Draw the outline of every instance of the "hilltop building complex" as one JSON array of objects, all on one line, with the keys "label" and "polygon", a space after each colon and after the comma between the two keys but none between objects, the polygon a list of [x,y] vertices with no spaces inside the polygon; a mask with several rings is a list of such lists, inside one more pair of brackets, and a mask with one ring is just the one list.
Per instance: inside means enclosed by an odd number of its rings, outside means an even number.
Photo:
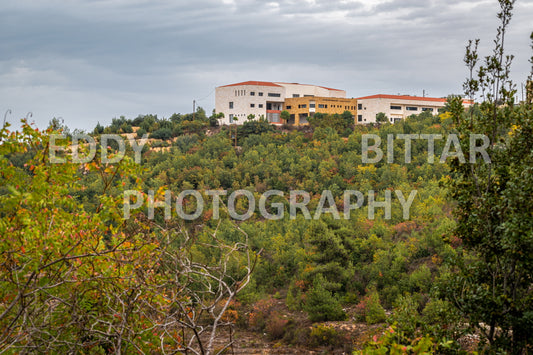
[{"label": "hilltop building complex", "polygon": [[[308,118],[318,112],[326,114],[342,113],[348,111],[352,113],[355,123],[364,124],[376,122],[377,113],[384,113],[392,124],[411,115],[427,111],[437,114],[439,108],[445,107],[446,98],[436,98],[400,95],[376,95],[357,98],[347,98],[344,90],[334,89],[321,86],[292,83],[256,81],[247,81],[218,87],[215,91],[215,112],[224,114],[221,124],[243,124],[251,114],[257,119],[262,116],[266,118],[272,124],[308,125]],[[286,123],[280,116],[283,110],[287,110],[290,116]],[[468,100],[464,100],[465,105],[471,104]]]}]

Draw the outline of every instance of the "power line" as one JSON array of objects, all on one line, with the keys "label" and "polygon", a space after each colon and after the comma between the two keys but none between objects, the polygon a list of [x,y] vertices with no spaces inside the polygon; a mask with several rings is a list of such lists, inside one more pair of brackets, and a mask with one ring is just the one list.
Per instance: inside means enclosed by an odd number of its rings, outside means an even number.
[{"label": "power line", "polygon": [[212,88],[214,89],[206,96],[200,99],[195,100],[197,101],[202,101],[209,97],[214,92],[216,88]]}]

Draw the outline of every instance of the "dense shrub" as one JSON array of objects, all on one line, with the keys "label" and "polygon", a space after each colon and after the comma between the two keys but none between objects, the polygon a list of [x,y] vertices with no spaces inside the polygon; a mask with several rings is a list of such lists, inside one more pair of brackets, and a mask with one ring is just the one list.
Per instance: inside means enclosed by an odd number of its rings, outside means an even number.
[{"label": "dense shrub", "polygon": [[304,309],[308,314],[310,320],[314,322],[326,321],[345,320],[346,315],[341,306],[340,302],[333,296],[331,292],[325,289],[323,285],[325,281],[321,274],[318,274],[315,278],[311,290],[308,292]]},{"label": "dense shrub", "polygon": [[420,320],[420,316],[418,312],[418,302],[412,297],[408,293],[404,296],[400,296],[397,300],[393,312],[392,318],[393,322],[397,323],[399,329],[403,331],[406,336],[412,337],[414,336],[419,325]]},{"label": "dense shrub", "polygon": [[310,332],[309,338],[311,346],[328,346],[337,347],[341,346],[343,342],[343,338],[336,329],[332,327],[320,324],[318,324],[313,326]]},{"label": "dense shrub", "polygon": [[168,128],[161,128],[163,129],[159,129],[151,133],[150,138],[157,139],[167,140],[171,138],[172,136],[172,130]]},{"label": "dense shrub", "polygon": [[147,133],[147,131],[143,128],[139,128],[137,131],[137,137],[139,138],[143,138],[141,137]]},{"label": "dense shrub", "polygon": [[275,340],[283,338],[285,331],[285,327],[289,321],[277,312],[272,312],[266,322],[266,326],[265,330],[270,340]]},{"label": "dense shrub", "polygon": [[250,329],[257,331],[262,331],[266,328],[267,322],[273,310],[274,302],[271,298],[260,300],[254,304],[253,310],[249,313],[248,320],[249,325]]},{"label": "dense shrub", "polygon": [[359,305],[359,308],[363,308],[364,318],[367,324],[374,324],[383,322],[386,320],[386,316],[385,311],[380,302],[379,294],[376,290],[372,290],[368,295],[363,298]]}]

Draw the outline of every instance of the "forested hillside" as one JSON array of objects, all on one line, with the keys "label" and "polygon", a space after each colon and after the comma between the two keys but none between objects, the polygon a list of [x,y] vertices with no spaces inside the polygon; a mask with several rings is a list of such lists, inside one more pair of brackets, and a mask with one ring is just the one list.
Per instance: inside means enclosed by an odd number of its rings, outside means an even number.
[{"label": "forested hillside", "polygon": [[[313,350],[369,354],[456,353],[480,352],[525,354],[532,351],[533,317],[532,277],[533,273],[533,103],[514,102],[515,89],[508,79],[510,60],[503,55],[503,37],[513,2],[502,1],[501,25],[494,53],[479,65],[476,41],[469,44],[465,60],[474,75],[465,83],[466,96],[480,98],[479,103],[465,110],[461,98],[450,97],[447,106],[435,116],[428,111],[394,124],[350,125],[346,115],[320,115],[307,127],[275,127],[262,119],[248,121],[239,126],[219,126],[219,115],[207,117],[204,110],[165,119],[152,115],[114,119],[109,126],[99,125],[75,145],[76,136],[56,120],[44,132],[23,121],[21,130],[5,124],[0,131],[0,251],[0,353],[173,353],[238,353],[239,336],[252,336],[247,349],[262,349],[264,343],[279,354]],[[95,139],[94,157],[79,164],[78,157],[91,155],[90,139]],[[125,156],[115,137],[124,138]],[[102,144],[105,135],[118,135]]]}]

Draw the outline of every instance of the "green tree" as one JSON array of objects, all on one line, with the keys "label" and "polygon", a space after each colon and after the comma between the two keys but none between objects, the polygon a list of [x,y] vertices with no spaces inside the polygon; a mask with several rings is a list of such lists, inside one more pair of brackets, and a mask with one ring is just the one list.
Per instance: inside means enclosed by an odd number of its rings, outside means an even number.
[{"label": "green tree", "polygon": [[[514,0],[499,0],[501,10],[498,16],[501,22],[497,32],[493,54],[486,57],[484,63],[479,67],[477,79],[471,74],[464,86],[467,97],[481,96],[481,103],[477,109],[464,112],[461,98],[451,98],[449,106],[457,128],[461,135],[461,146],[467,160],[463,162],[456,157],[451,162],[450,192],[457,203],[455,211],[457,222],[456,236],[461,238],[467,252],[456,264],[457,274],[450,276],[448,284],[449,298],[483,336],[491,351],[503,351],[519,354],[533,346],[533,217],[533,139],[533,109],[530,103],[515,106],[514,97],[516,90],[509,78],[512,57],[504,54],[504,41],[514,4]],[[474,134],[488,136],[487,149],[490,160],[470,154],[469,148]],[[478,62],[477,42],[469,42],[464,60],[472,74]]]},{"label": "green tree", "polygon": [[385,123],[389,122],[389,120],[385,113],[381,112],[380,111],[377,115],[376,113],[376,122],[381,123]]},{"label": "green tree", "polygon": [[104,131],[104,127],[98,122],[94,130],[93,129],[93,134],[97,135],[98,134],[102,134]]},{"label": "green tree", "polygon": [[314,279],[312,288],[310,290],[307,295],[306,302],[303,309],[308,313],[310,320],[314,322],[325,321],[345,320],[346,315],[337,299],[333,295],[331,292],[324,288],[323,284],[325,280],[319,273]]},{"label": "green tree", "polygon": [[378,291],[373,288],[369,293],[366,298],[365,311],[365,320],[367,324],[374,324],[384,322],[386,319],[386,314],[384,309],[381,304]]},{"label": "green tree", "polygon": [[281,119],[285,122],[283,123],[288,123],[288,122],[290,119],[290,114],[287,110],[283,110],[280,115]]}]

